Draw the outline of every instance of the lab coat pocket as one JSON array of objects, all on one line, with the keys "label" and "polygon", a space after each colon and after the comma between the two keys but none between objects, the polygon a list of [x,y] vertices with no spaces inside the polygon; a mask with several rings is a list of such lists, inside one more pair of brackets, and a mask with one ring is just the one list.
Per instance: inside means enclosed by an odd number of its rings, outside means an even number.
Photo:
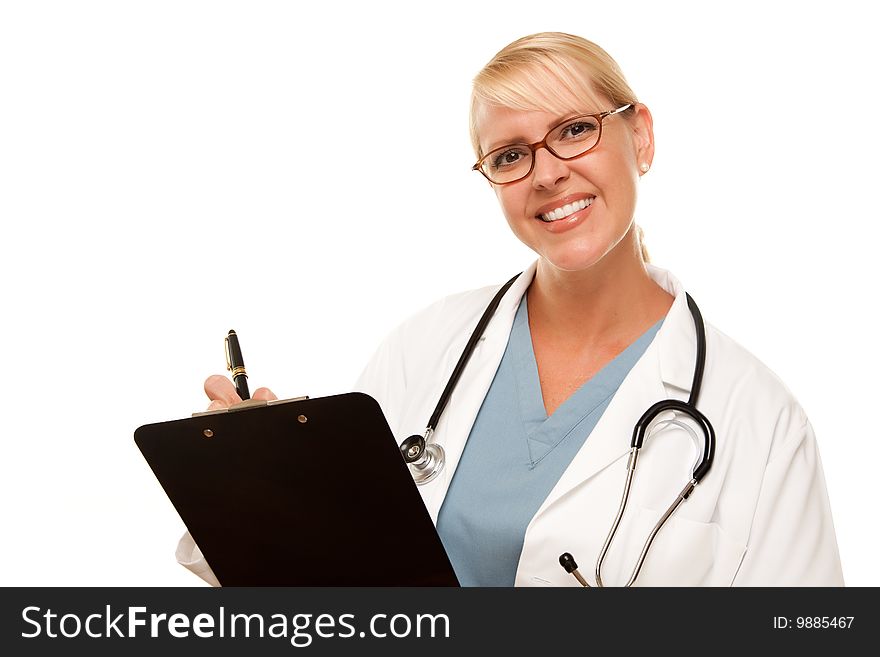
[{"label": "lab coat pocket", "polygon": [[[635,585],[640,586],[730,586],[738,570],[746,550],[746,546],[736,541],[716,523],[698,521],[679,515],[672,515],[657,534],[651,546]],[[662,515],[662,510],[638,507],[636,517],[629,532],[626,550],[631,560],[623,566],[627,571],[622,574],[624,581],[628,579],[647,538]]]}]

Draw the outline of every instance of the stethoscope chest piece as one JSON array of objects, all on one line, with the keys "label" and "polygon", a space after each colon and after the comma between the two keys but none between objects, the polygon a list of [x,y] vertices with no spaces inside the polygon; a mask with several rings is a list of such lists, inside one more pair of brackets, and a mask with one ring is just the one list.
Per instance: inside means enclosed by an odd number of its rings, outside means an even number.
[{"label": "stethoscope chest piece", "polygon": [[436,478],[443,469],[445,462],[445,452],[440,444],[427,442],[426,437],[429,437],[432,431],[428,430],[425,437],[415,434],[406,439],[400,446],[400,450],[405,462],[407,463],[416,485],[424,485]]}]

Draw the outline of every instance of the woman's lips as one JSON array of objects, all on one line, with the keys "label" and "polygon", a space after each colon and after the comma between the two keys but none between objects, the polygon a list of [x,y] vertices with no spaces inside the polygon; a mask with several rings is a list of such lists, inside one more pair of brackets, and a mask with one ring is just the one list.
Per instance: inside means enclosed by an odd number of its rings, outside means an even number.
[{"label": "woman's lips", "polygon": [[537,220],[540,226],[549,232],[554,233],[561,233],[575,228],[586,220],[592,211],[593,205],[591,204],[585,208],[577,211],[562,219],[550,222],[546,222],[542,220]]},{"label": "woman's lips", "polygon": [[[535,218],[546,231],[553,233],[561,233],[572,229],[584,221],[590,215],[595,199],[594,195],[580,194],[561,198],[540,208]],[[557,215],[562,218],[556,219]]]}]

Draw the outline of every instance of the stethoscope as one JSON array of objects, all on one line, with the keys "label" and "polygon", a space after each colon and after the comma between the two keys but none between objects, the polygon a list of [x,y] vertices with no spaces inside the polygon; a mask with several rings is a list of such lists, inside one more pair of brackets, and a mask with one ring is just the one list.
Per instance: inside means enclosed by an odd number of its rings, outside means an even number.
[{"label": "stethoscope", "polygon": [[[699,309],[690,295],[686,294],[687,303],[695,325],[697,342],[696,361],[690,395],[687,402],[675,399],[662,400],[648,408],[635,425],[627,466],[626,480],[619,509],[596,563],[596,584],[602,587],[601,568],[625,511],[638,459],[649,426],[662,412],[675,411],[691,418],[702,430],[704,441],[701,459],[694,468],[691,478],[654,527],[644,545],[638,560],[626,586],[631,587],[638,576],[654,538],[668,519],[689,496],[711,467],[715,450],[715,434],[711,423],[696,407],[703,376],[706,349],[705,326]],[[488,305],[464,349],[442,393],[423,435],[412,435],[401,443],[400,450],[417,485],[424,485],[436,478],[445,465],[445,451],[441,445],[430,441],[438,422],[467,363],[504,295],[520,274],[517,274],[501,287]],[[558,557],[561,566],[585,587],[590,586],[579,572],[574,558],[567,552]],[[673,420],[676,425],[686,426]]]}]

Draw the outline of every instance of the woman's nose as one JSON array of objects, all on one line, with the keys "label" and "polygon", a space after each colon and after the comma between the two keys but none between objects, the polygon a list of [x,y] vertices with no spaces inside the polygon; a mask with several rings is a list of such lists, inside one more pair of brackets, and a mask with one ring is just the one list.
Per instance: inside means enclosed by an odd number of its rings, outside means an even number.
[{"label": "woman's nose", "polygon": [[545,148],[540,148],[534,152],[535,162],[532,177],[532,183],[535,188],[552,189],[568,178],[569,174],[569,169],[566,162],[556,157]]}]

